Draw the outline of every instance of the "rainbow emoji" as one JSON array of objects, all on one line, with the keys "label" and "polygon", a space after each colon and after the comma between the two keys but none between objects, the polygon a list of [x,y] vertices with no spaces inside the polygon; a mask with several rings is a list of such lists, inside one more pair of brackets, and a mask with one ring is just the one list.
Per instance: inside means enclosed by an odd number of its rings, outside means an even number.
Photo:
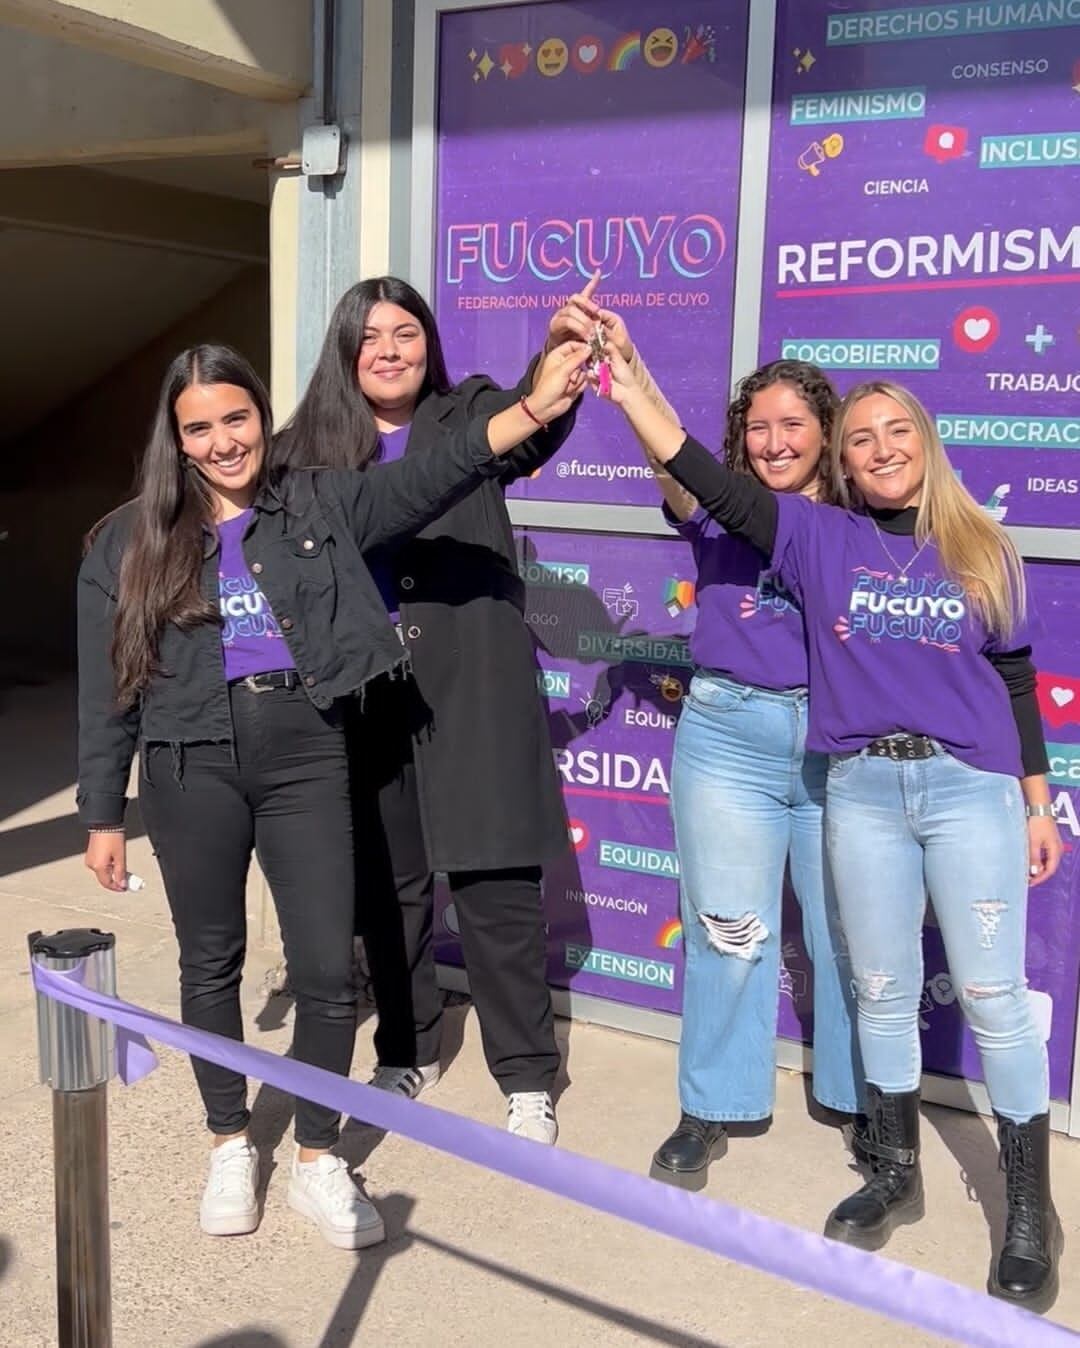
[{"label": "rainbow emoji", "polygon": [[640,32],[635,31],[624,34],[613,47],[609,55],[607,66],[608,71],[624,71],[635,61],[641,58],[641,37]]},{"label": "rainbow emoji", "polygon": [[666,584],[663,603],[669,615],[674,618],[694,604],[695,600],[695,586],[693,581],[670,578]]},{"label": "rainbow emoji", "polygon": [[658,932],[655,943],[659,948],[668,949],[676,948],[682,944],[683,935],[681,922],[674,918],[667,921]]}]

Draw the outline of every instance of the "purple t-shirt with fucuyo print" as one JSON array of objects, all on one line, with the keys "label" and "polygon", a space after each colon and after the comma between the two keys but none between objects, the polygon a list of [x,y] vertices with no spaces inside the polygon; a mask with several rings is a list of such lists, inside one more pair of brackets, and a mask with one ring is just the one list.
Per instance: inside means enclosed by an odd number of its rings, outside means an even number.
[{"label": "purple t-shirt with fucuyo print", "polygon": [[804,615],[808,643],[810,696],[807,744],[817,751],[842,754],[858,751],[877,738],[904,732],[929,736],[970,767],[1016,777],[1023,776],[1019,739],[1006,685],[986,655],[1030,645],[1030,635],[1020,629],[1003,639],[990,635],[961,586],[945,575],[934,543],[880,531],[871,517],[778,494],[778,524],[772,564],[780,584],[797,598]]},{"label": "purple t-shirt with fucuyo print", "polygon": [[268,602],[248,568],[242,549],[242,541],[252,515],[250,509],[218,525],[220,547],[219,568],[219,591],[222,620],[222,642],[226,680],[231,681],[256,674],[295,668],[295,664]]},{"label": "purple t-shirt with fucuyo print", "polygon": [[804,687],[808,679],[807,656],[802,615],[791,599],[775,581],[762,554],[745,541],[728,534],[701,508],[687,521],[680,523],[665,509],[665,516],[681,536],[691,543],[697,568],[696,596],[697,618],[690,644],[690,653],[696,666],[720,672],[739,682],[774,690]]}]

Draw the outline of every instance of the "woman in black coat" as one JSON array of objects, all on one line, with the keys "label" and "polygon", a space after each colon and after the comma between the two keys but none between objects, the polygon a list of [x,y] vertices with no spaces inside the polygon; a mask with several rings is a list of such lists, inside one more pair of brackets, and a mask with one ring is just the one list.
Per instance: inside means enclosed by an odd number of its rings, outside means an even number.
[{"label": "woman in black coat", "polygon": [[[356,1001],[351,952],[355,905],[349,757],[363,757],[363,745],[348,744],[343,718],[355,695],[400,675],[406,660],[365,557],[374,546],[410,535],[500,468],[500,457],[528,437],[534,418],[553,418],[571,405],[583,386],[584,344],[567,343],[549,357],[530,403],[433,436],[427,451],[378,474],[270,472],[267,457],[272,419],[267,393],[245,360],[229,348],[203,344],[180,353],[166,372],[135,498],[96,526],[79,574],[79,816],[89,832],[85,862],[108,891],[128,888],[124,817],[130,770],[138,750],[141,812],[159,864],[180,947],[181,1003],[184,1023],[241,1040],[240,987],[246,947],[245,885],[254,847],[277,908],[297,1003],[293,1055],[301,1061],[348,1076],[355,1041]],[[288,1202],[338,1248],[355,1249],[383,1240],[383,1219],[353,1182],[344,1159],[333,1154],[340,1122],[335,1110],[299,1099]],[[235,1071],[192,1059],[214,1144],[199,1222],[208,1235],[251,1233],[259,1223],[258,1156],[249,1139],[245,1079]]]},{"label": "woman in black coat", "polygon": [[[536,470],[560,447],[573,425],[572,412],[537,431],[506,458],[502,472],[403,547],[378,551],[368,558],[411,661],[413,680],[378,683],[354,711],[354,814],[357,837],[358,925],[366,944],[379,1019],[375,1042],[379,1063],[372,1084],[413,1097],[438,1078],[441,1000],[436,983],[432,933],[433,873],[447,873],[488,1066],[507,1098],[509,1131],[552,1144],[558,1133],[550,1094],[559,1063],[548,984],[540,868],[567,848],[567,825],[536,677],[536,665],[504,492],[509,483]],[[503,390],[481,375],[450,384],[433,314],[418,292],[401,280],[385,276],[352,286],[337,305],[309,386],[273,451],[278,465],[369,468],[422,450],[447,429],[518,404],[528,414],[535,362],[515,389]]]}]

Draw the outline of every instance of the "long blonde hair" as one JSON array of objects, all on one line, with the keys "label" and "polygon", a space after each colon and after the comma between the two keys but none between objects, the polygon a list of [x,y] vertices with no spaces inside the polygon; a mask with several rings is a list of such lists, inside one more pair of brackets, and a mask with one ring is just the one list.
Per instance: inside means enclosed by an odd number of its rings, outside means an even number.
[{"label": "long blonde hair", "polygon": [[925,474],[914,534],[919,544],[932,535],[946,573],[962,586],[989,632],[1006,639],[1024,619],[1026,608],[1026,588],[1021,558],[1005,531],[974,500],[955,475],[935,425],[925,408],[906,388],[885,379],[858,384],[848,392],[841,403],[830,466],[835,491],[844,480],[843,453],[853,408],[860,401],[877,393],[897,401],[912,422],[925,450]]}]

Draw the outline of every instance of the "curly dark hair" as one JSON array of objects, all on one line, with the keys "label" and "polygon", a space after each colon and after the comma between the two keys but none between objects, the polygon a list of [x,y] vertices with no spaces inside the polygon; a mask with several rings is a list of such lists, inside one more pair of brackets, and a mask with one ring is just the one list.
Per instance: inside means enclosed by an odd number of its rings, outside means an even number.
[{"label": "curly dark hair", "polygon": [[746,447],[746,421],[753,397],[763,390],[779,383],[787,384],[798,393],[820,425],[823,439],[823,448],[818,467],[819,486],[818,500],[828,504],[848,504],[837,498],[831,466],[833,436],[840,399],[832,383],[819,367],[809,362],[780,359],[760,367],[742,379],[728,408],[724,446],[724,463],[734,471],[753,473]]}]

